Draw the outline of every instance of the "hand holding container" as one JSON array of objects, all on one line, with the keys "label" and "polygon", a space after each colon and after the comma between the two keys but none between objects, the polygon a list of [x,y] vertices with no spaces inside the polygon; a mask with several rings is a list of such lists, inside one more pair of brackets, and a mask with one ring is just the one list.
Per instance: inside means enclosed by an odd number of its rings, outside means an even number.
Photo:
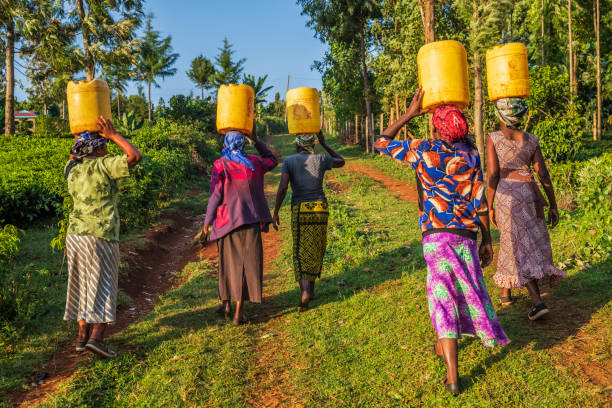
[{"label": "hand holding container", "polygon": [[289,90],[286,95],[287,111],[287,117],[289,133],[294,134],[299,134],[318,133],[321,128],[319,94],[316,88],[300,87]]}]

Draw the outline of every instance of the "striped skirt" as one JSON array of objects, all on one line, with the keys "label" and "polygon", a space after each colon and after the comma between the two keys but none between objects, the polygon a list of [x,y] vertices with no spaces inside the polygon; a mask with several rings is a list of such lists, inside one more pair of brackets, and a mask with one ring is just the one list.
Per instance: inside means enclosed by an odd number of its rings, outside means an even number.
[{"label": "striped skirt", "polygon": [[91,236],[67,235],[66,240],[67,262],[69,275],[68,279],[66,305],[64,320],[84,320],[88,323],[111,323],[115,321],[116,304],[118,285],[119,247],[118,242],[110,242],[104,239]]},{"label": "striped skirt", "polygon": [[320,278],[327,244],[327,233],[329,212],[327,203],[322,201],[315,201],[311,202],[303,202],[292,207],[293,262],[294,268],[294,273],[296,281],[303,279],[314,282],[318,278]]}]

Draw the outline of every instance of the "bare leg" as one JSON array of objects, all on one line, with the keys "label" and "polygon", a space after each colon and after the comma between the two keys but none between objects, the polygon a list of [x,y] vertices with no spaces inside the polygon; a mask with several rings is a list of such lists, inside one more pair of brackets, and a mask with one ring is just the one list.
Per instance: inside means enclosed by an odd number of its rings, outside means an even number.
[{"label": "bare leg", "polygon": [[442,338],[437,340],[436,347],[436,354],[443,355],[445,360],[447,373],[446,384],[456,383],[459,381],[458,374],[458,358],[457,339],[449,338]]},{"label": "bare leg", "polygon": [[82,342],[87,342],[89,338],[90,325],[84,320],[79,320],[78,323],[79,328],[78,330],[77,341]]},{"label": "bare leg", "polygon": [[309,281],[309,290],[310,298],[311,300],[315,298],[315,294],[314,290],[315,286],[315,281],[313,280],[314,281]]},{"label": "bare leg", "polygon": [[536,281],[537,280],[532,280],[528,282],[526,286],[527,288],[533,304],[537,305],[543,302],[540,296],[540,292],[539,287]]},{"label": "bare leg", "polygon": [[509,288],[502,288],[501,291],[501,297],[511,297],[511,289]]},{"label": "bare leg", "polygon": [[91,325],[94,327],[92,329],[90,338],[95,340],[101,343],[103,342],[105,329],[106,329],[107,325],[106,323],[96,323]]},{"label": "bare leg", "polygon": [[236,308],[234,318],[236,320],[241,320],[242,318],[242,311],[244,303],[243,299],[239,301],[236,301]]}]

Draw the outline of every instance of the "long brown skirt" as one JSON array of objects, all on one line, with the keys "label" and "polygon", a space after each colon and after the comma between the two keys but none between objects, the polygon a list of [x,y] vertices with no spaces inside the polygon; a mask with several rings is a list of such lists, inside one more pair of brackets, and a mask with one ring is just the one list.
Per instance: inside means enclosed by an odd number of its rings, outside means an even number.
[{"label": "long brown skirt", "polygon": [[260,223],[240,226],[217,241],[219,257],[219,295],[221,300],[246,300],[256,303],[261,303],[262,295],[263,265],[263,249]]}]

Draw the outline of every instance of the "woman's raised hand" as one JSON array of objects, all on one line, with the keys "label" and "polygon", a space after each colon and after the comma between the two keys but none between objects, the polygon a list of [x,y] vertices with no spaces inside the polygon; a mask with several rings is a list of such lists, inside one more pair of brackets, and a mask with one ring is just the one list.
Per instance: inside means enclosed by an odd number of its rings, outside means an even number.
[{"label": "woman's raised hand", "polygon": [[111,121],[112,120],[107,119],[102,116],[100,116],[97,121],[97,125],[100,129],[99,134],[104,138],[112,140],[114,136],[118,134],[113,125]]},{"label": "woman's raised hand", "polygon": [[412,118],[413,117],[420,116],[428,111],[422,110],[423,91],[420,86],[415,93],[411,102],[405,114],[407,116]]}]

